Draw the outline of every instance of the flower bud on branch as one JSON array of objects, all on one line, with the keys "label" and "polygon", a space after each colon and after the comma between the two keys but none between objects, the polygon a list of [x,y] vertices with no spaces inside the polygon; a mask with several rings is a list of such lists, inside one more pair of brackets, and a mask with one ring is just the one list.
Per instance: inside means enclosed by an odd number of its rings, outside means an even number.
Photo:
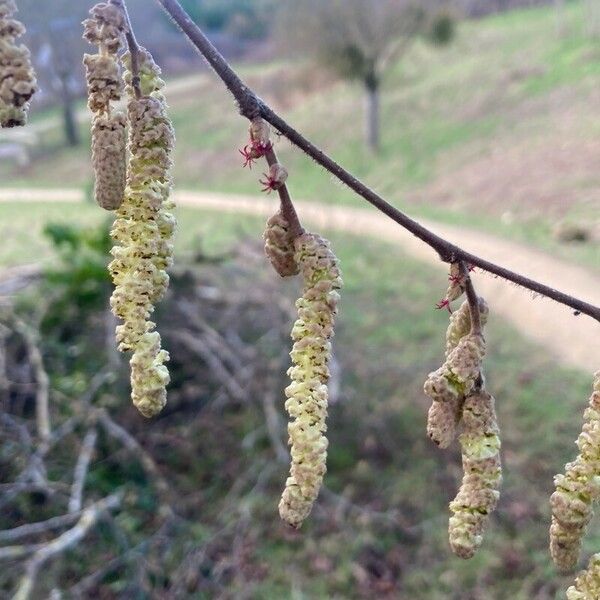
[{"label": "flower bud on branch", "polygon": [[286,277],[298,274],[299,268],[295,258],[294,236],[290,231],[289,224],[279,211],[267,221],[265,232],[263,236],[265,243],[265,252],[273,267],[280,276]]}]

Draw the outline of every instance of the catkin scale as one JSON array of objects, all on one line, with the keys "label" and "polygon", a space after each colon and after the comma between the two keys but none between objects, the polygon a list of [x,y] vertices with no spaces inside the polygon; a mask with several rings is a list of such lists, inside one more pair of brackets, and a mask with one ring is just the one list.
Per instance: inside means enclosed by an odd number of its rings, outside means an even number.
[{"label": "catkin scale", "polygon": [[337,259],[331,250],[328,242],[317,235],[305,233],[295,239],[295,260],[304,279],[303,296],[297,301],[298,317],[292,330],[293,347],[290,355],[294,365],[287,371],[292,381],[285,391],[287,398],[285,406],[292,420],[288,425],[289,441],[291,448],[291,469],[279,506],[280,517],[293,527],[298,528],[308,515],[317,496],[326,470],[327,440],[325,436],[328,396],[327,384],[329,377],[328,364],[331,352],[330,339],[333,335],[334,324],[342,281]]},{"label": "catkin scale", "polygon": [[482,542],[482,536],[490,513],[495,509],[499,495],[499,489],[502,480],[500,456],[500,439],[493,397],[483,389],[465,398],[462,413],[463,431],[459,437],[462,453],[464,475],[461,487],[456,497],[450,504],[451,516],[449,522],[449,539],[452,550],[458,556],[466,559],[472,557]]},{"label": "catkin scale", "polygon": [[550,551],[554,562],[560,571],[571,571],[576,565],[579,557],[581,542],[592,516],[593,503],[600,497],[600,370],[594,376],[593,389],[588,406],[584,413],[584,422],[581,433],[576,442],[580,452],[574,461],[566,465],[564,474],[560,474],[555,477],[555,492],[551,495],[552,520],[550,531]]},{"label": "catkin scale", "polygon": [[0,0],[0,127],[6,128],[25,125],[30,101],[37,88],[35,73],[31,64],[29,51],[24,45],[16,44],[16,39],[25,33],[25,27],[11,16],[18,10],[13,0]]},{"label": "catkin scale", "polygon": [[567,600],[597,600],[600,596],[600,553],[591,556],[587,570],[580,572],[575,580],[574,585],[568,588],[566,594]]}]

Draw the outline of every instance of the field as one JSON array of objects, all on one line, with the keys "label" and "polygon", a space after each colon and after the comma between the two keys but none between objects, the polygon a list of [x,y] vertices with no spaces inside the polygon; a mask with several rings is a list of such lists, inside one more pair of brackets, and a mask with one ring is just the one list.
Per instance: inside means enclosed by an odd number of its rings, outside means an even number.
[{"label": "field", "polygon": [[[554,11],[548,8],[518,10],[481,21],[462,23],[455,43],[442,51],[419,41],[386,78],[382,99],[383,140],[381,154],[373,157],[362,143],[362,96],[359,87],[337,82],[309,65],[283,62],[240,68],[250,84],[302,131],[387,198],[411,214],[465,225],[533,243],[561,256],[596,266],[600,258],[598,214],[599,207],[597,163],[599,122],[596,110],[600,77],[600,50],[595,42],[584,34],[584,9],[579,2],[568,3],[564,35],[557,35]],[[206,74],[173,83],[168,94],[178,138],[175,177],[178,188],[257,193],[256,177],[242,171],[238,150],[245,142],[245,127],[226,93],[211,74]],[[84,151],[58,149],[59,131],[47,125],[56,115],[46,112],[33,122],[44,126],[39,157],[24,171],[3,165],[0,174],[6,186],[83,187],[89,191],[91,178],[89,158]],[[355,203],[359,201],[282,140],[276,148],[291,172],[291,190],[297,197],[330,202]],[[558,243],[551,233],[558,222],[586,224],[593,238],[589,243]]]}]

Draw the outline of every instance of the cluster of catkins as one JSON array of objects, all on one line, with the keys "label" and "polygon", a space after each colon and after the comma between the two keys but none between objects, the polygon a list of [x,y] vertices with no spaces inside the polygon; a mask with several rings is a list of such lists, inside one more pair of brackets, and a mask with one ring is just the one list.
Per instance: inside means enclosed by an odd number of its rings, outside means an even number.
[{"label": "cluster of catkins", "polygon": [[17,44],[16,39],[24,34],[25,29],[22,23],[12,17],[17,10],[14,0],[0,0],[0,126],[4,128],[25,125],[30,100],[37,88],[36,77],[31,63],[29,50],[23,45]]},{"label": "cluster of catkins", "polygon": [[[114,260],[108,265],[115,287],[111,300],[112,311],[123,321],[116,329],[119,350],[133,352],[130,364],[133,403],[145,417],[154,416],[165,406],[169,374],[165,364],[169,357],[167,352],[161,349],[161,338],[150,318],[155,304],[165,294],[169,281],[167,270],[172,264],[173,247],[171,241],[176,224],[174,216],[169,212],[174,206],[170,199],[172,155],[174,143],[174,131],[166,112],[166,101],[160,90],[164,86],[159,69],[148,52],[140,47],[138,53],[139,81],[134,84],[129,55],[118,56],[127,24],[125,16],[120,6],[109,3],[100,3],[91,10],[91,18],[85,21],[85,39],[100,46],[98,55],[85,55],[90,108],[96,113],[92,124],[93,158],[96,175],[96,198],[99,205],[109,210],[116,210],[116,217],[111,233],[116,245],[110,250]],[[127,115],[112,112],[110,102],[120,98],[124,86],[128,95]],[[128,145],[125,133],[127,124],[129,128]]]},{"label": "cluster of catkins", "polygon": [[[584,414],[584,425],[576,443],[579,449],[579,454],[574,461],[566,465],[565,473],[555,476],[556,491],[551,495],[552,520],[550,531],[550,549],[553,560],[559,569],[565,571],[573,569],[578,562],[582,538],[592,515],[592,505],[600,496],[600,370],[594,376],[593,390],[589,400],[589,404]],[[596,575],[596,590],[600,589],[600,571],[598,557],[593,565]],[[573,595],[573,598],[586,597]],[[583,576],[582,581],[588,581]]]},{"label": "cluster of catkins", "polygon": [[[287,399],[285,405],[291,420],[288,425],[289,443],[291,447],[291,468],[279,505],[281,519],[297,529],[308,516],[317,497],[326,471],[327,446],[326,423],[328,400],[329,361],[331,356],[331,339],[334,334],[334,324],[342,281],[338,261],[328,241],[318,235],[294,230],[281,210],[268,220],[264,234],[265,252],[276,272],[283,277],[301,274],[303,281],[303,294],[296,302],[298,316],[291,333],[293,347],[290,355],[293,363],[288,372],[291,382],[285,390]],[[265,190],[280,190],[285,184],[288,172],[276,161],[269,138],[269,127],[261,118],[252,121],[250,128],[250,143],[244,151],[253,159],[266,155],[270,163],[269,173],[265,175]]]},{"label": "cluster of catkins", "polygon": [[[459,424],[462,428],[459,440],[461,446],[464,477],[458,494],[450,504],[449,537],[450,545],[454,553],[461,558],[471,558],[481,544],[488,517],[497,505],[502,477],[500,457],[500,441],[494,399],[485,389],[482,371],[482,360],[485,353],[485,341],[480,328],[487,321],[488,311],[487,304],[480,297],[478,304],[480,327],[473,327],[469,302],[465,300],[458,311],[452,314],[446,336],[446,360],[439,369],[429,374],[424,386],[424,391],[433,401],[428,415],[427,434],[440,448],[447,448],[454,440]],[[467,274],[462,272],[460,265],[451,265],[450,285],[445,299],[455,300],[464,292]]]}]

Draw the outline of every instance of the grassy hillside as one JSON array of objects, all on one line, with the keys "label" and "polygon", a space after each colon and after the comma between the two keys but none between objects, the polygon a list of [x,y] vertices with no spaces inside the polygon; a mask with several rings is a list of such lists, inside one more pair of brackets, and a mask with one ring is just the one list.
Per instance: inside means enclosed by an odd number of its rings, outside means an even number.
[{"label": "grassy hillside", "polygon": [[[598,172],[600,117],[597,112],[600,77],[600,45],[585,36],[583,4],[572,1],[566,10],[565,34],[557,35],[554,9],[547,7],[514,11],[480,21],[461,23],[456,41],[448,49],[437,49],[420,42],[389,72],[383,95],[383,146],[380,156],[371,156],[362,142],[362,96],[359,87],[335,82],[308,65],[276,64],[243,68],[244,74],[252,86],[296,125],[341,162],[392,201],[414,214],[482,227],[501,234],[531,241],[566,257],[595,265],[600,261],[600,244],[564,245],[552,240],[552,226],[559,220],[589,223],[596,221],[600,205],[600,176]],[[220,85],[209,75],[192,79],[169,94],[178,140],[175,175],[178,187],[256,193],[258,173],[242,172],[237,149],[245,143],[245,126]],[[90,186],[91,176],[87,151],[56,149],[57,131],[52,129],[42,137],[42,155],[26,171],[0,166],[0,176],[6,185]],[[346,189],[331,183],[330,178],[282,140],[277,147],[291,174],[290,186],[295,196],[332,202],[359,202]]]},{"label": "grassy hillside", "polygon": [[[275,508],[288,465],[278,463],[265,429],[262,409],[234,403],[211,408],[211,400],[191,418],[174,413],[147,426],[129,413],[124,399],[109,404],[117,422],[133,427],[169,482],[187,520],[174,529],[168,550],[158,562],[141,549],[133,561],[102,579],[94,596],[113,597],[134,581],[135,564],[141,559],[153,569],[145,590],[161,596],[180,571],[184,555],[202,547],[201,561],[188,582],[189,598],[241,597],[274,600],[286,598],[414,598],[418,600],[548,600],[561,597],[571,578],[556,575],[546,549],[552,476],[571,455],[590,383],[589,376],[558,368],[542,350],[525,342],[516,332],[491,315],[486,366],[489,386],[496,396],[502,429],[505,482],[500,504],[480,553],[471,562],[453,558],[446,544],[447,502],[454,496],[460,476],[460,458],[456,448],[440,452],[427,440],[424,429],[428,403],[420,391],[424,377],[441,361],[447,314],[432,307],[446,283],[433,271],[405,257],[391,246],[360,240],[361,254],[357,254],[355,238],[335,235],[332,240],[342,262],[345,283],[335,347],[341,375],[339,397],[330,409],[327,488],[300,534],[292,533],[280,524]],[[259,220],[181,210],[177,264],[201,244],[209,253],[226,250],[241,236],[258,238],[263,225]],[[85,571],[108,561],[117,550],[112,536],[101,530],[84,541],[83,548],[54,562],[48,580],[67,590]],[[108,493],[123,479],[133,486],[132,495],[145,503],[144,516],[152,514],[152,492],[129,460],[110,459],[93,461],[87,495]],[[46,215],[49,220],[64,220],[90,225],[102,219],[95,209],[58,204]],[[139,515],[132,520],[124,510],[117,518],[137,544],[149,526]],[[0,205],[0,223],[24,218],[9,207]],[[69,457],[52,477],[69,481]],[[586,553],[598,548],[598,534],[592,531],[586,540]],[[48,254],[46,246],[32,245],[29,255]],[[269,272],[265,263],[257,282]],[[284,417],[280,400],[276,410]]]}]

